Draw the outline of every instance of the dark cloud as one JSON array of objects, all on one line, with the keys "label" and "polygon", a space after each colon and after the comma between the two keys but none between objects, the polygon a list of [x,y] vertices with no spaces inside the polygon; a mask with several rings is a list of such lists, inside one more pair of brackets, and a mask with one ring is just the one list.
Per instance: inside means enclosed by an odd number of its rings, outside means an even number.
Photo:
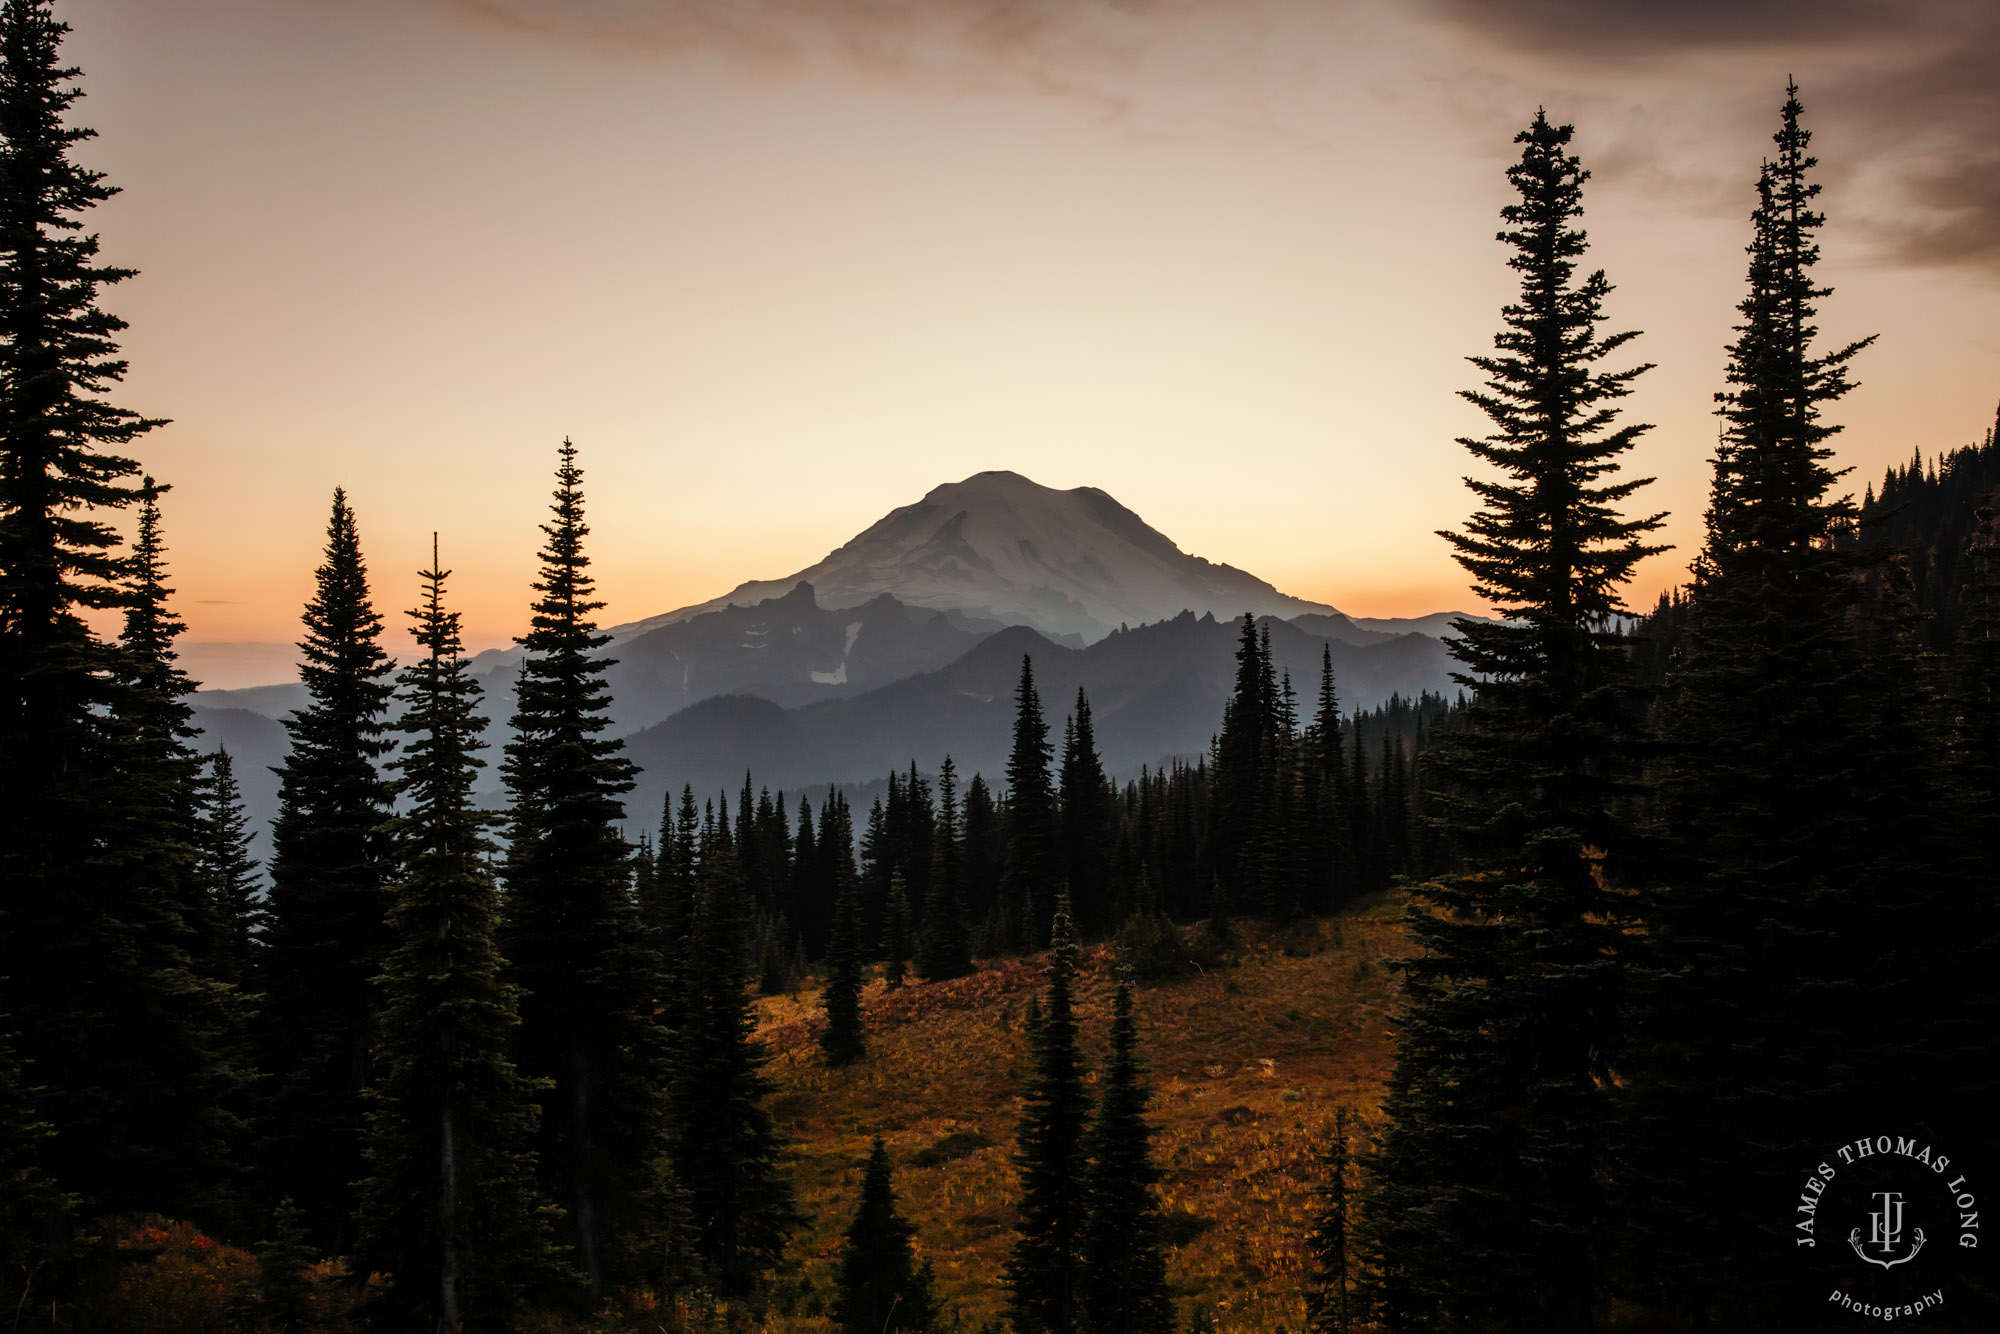
[{"label": "dark cloud", "polygon": [[[1632,97],[1660,97],[1667,86],[1679,87],[1679,97],[1755,106],[1760,124],[1771,124],[1784,73],[1798,75],[1830,184],[1830,204],[1875,242],[1882,259],[1909,265],[1975,267],[2000,274],[2000,7],[1989,0],[1433,0],[1433,10],[1506,60],[1553,78],[1582,80],[1602,89],[1606,80],[1629,80]],[[1755,66],[1773,86],[1745,91],[1744,69]]]}]

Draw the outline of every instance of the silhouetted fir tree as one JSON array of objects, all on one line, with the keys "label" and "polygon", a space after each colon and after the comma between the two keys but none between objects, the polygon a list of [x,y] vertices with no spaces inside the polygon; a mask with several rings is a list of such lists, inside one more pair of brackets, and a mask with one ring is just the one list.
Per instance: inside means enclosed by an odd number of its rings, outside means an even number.
[{"label": "silhouetted fir tree", "polygon": [[1508,176],[1522,198],[1502,211],[1521,295],[1505,307],[1495,355],[1472,358],[1487,386],[1463,395],[1492,419],[1493,435],[1460,442],[1501,476],[1467,482],[1483,503],[1463,531],[1443,534],[1501,621],[1457,621],[1450,648],[1478,696],[1442,756],[1455,788],[1445,815],[1459,835],[1466,871],[1422,887],[1407,920],[1418,954],[1401,961],[1406,1007],[1369,1214],[1379,1261],[1378,1305],[1389,1327],[1589,1330],[1605,1290],[1599,1247],[1604,1201],[1606,1052],[1617,1035],[1614,978],[1618,906],[1602,880],[1635,841],[1614,810],[1630,788],[1638,750],[1623,640],[1611,627],[1633,564],[1657,549],[1640,542],[1660,518],[1623,519],[1617,509],[1644,481],[1606,482],[1645,427],[1616,424],[1615,404],[1646,366],[1608,373],[1595,367],[1636,335],[1598,335],[1608,285],[1601,271],[1576,280],[1586,237],[1576,226],[1585,174],[1568,150],[1572,130],[1536,115]]},{"label": "silhouetted fir tree", "polygon": [[859,939],[858,898],[854,885],[845,888],[835,906],[833,926],[827,957],[827,976],[821,992],[827,1024],[819,1040],[830,1064],[843,1065],[859,1059],[866,1053],[860,1009],[860,993],[863,983],[863,969]]},{"label": "silhouetted fir tree", "polygon": [[1307,1329],[1314,1334],[1347,1334],[1351,1327],[1351,1287],[1354,1270],[1351,1205],[1354,1191],[1349,1141],[1349,1114],[1343,1105],[1323,1134],[1315,1160],[1317,1179],[1313,1182],[1314,1208],[1306,1244],[1311,1257],[1307,1293]]},{"label": "silhouetted fir tree", "polygon": [[1060,869],[1056,800],[1050,773],[1052,753],[1029,658],[1024,654],[1016,698],[1016,715],[1009,761],[1004,854],[1000,886],[1003,944],[1009,948],[1033,948],[1043,938],[1040,915],[1052,902]]},{"label": "silhouetted fir tree", "polygon": [[997,911],[1000,900],[1000,885],[1005,849],[1000,818],[989,787],[981,774],[975,774],[967,787],[963,807],[964,882],[963,901],[968,922],[985,922]]},{"label": "silhouetted fir tree", "polygon": [[422,655],[398,677],[405,708],[397,727],[409,740],[392,767],[402,811],[386,828],[397,873],[388,923],[396,941],[382,975],[376,1086],[370,1091],[364,1151],[370,1175],[360,1185],[357,1256],[363,1270],[388,1276],[379,1312],[394,1327],[437,1326],[457,1332],[514,1329],[525,1290],[558,1274],[550,1215],[537,1198],[531,1145],[537,1114],[533,1086],[519,1075],[505,1051],[517,1021],[517,998],[497,949],[498,889],[488,864],[490,816],[473,804],[484,720],[476,710],[481,691],[464,654],[458,614],[444,608],[446,578],[434,548],[413,633]]},{"label": "silhouetted fir tree", "polygon": [[[1648,930],[1627,1066],[1630,1197],[1645,1209],[1624,1214],[1633,1251],[1632,1291],[1696,1320],[1769,1318],[1778,1252],[1793,1252],[1791,1217],[1770,1218],[1760,1201],[1796,1193],[1794,1162],[1816,1162],[1820,1144],[1877,1104],[1865,1020],[1847,1008],[1869,953],[1896,947],[1871,919],[1883,886],[1867,873],[1882,836],[1862,815],[1863,732],[1878,703],[1866,697],[1855,630],[1857,557],[1834,540],[1853,521],[1852,503],[1836,496],[1825,407],[1849,392],[1848,363],[1870,340],[1816,353],[1816,303],[1830,293],[1811,277],[1819,256],[1809,142],[1793,87],[1782,111],[1777,157],[1760,172],[1744,300],[1729,358],[1704,545],[1696,560],[1679,667],[1669,674],[1663,709],[1667,761],[1663,784],[1672,862],[1636,906]],[[1696,1218],[1744,1241],[1719,1253],[1680,1232]],[[1893,1114],[1921,1116],[1922,1091],[1899,1082]]]},{"label": "silhouetted fir tree", "polygon": [[661,958],[661,979],[657,1013],[658,1023],[669,1031],[678,1028],[685,995],[686,967],[700,849],[700,819],[691,786],[684,783],[677,808],[669,801],[670,812],[663,812],[660,849],[657,868],[658,921],[653,925]]},{"label": "silhouetted fir tree", "polygon": [[817,843],[812,806],[809,799],[802,797],[799,804],[796,831],[793,838],[788,902],[797,920],[804,921],[809,913],[807,906],[820,891],[823,874]]},{"label": "silhouetted fir tree", "polygon": [[930,866],[931,876],[920,925],[916,957],[917,974],[927,981],[950,980],[973,971],[962,901],[963,851],[960,843],[955,769],[949,755],[942,762],[938,785],[939,801]]},{"label": "silhouetted fir tree", "polygon": [[790,1184],[778,1160],[784,1144],[763,1102],[774,1088],[762,1068],[768,1055],[753,1035],[755,1016],[744,978],[749,919],[736,851],[730,838],[725,804],[724,815],[705,832],[686,970],[686,994],[670,1084],[672,1156],[683,1188],[694,1246],[723,1294],[737,1297],[749,1292],[758,1274],[774,1263],[797,1220]]},{"label": "silhouetted fir tree", "polygon": [[1330,645],[1322,651],[1322,668],[1315,719],[1306,739],[1304,805],[1311,833],[1308,854],[1315,873],[1311,883],[1317,886],[1319,907],[1327,909],[1356,893],[1352,848],[1346,818],[1344,783],[1346,775],[1341,715]]},{"label": "silhouetted fir tree", "polygon": [[605,674],[613,661],[597,654],[609,637],[598,632],[592,614],[600,609],[583,544],[587,533],[576,448],[567,438],[560,447],[551,522],[546,522],[528,634],[516,640],[524,650],[502,774],[509,798],[501,942],[521,1002],[513,1052],[522,1075],[543,1085],[535,1147],[542,1190],[568,1214],[567,1238],[593,1304],[612,1286],[648,1275],[666,1186],[658,1171],[663,1131],[661,1090],[667,1078],[669,1047],[653,1011],[662,983],[662,956],[631,895],[629,847],[619,828],[635,770],[619,741],[601,735],[610,725]]},{"label": "silhouetted fir tree", "polygon": [[1016,1165],[1022,1182],[1016,1240],[1004,1270],[1010,1320],[1019,1334],[1069,1334],[1083,1319],[1083,1247],[1089,1206],[1087,1149],[1084,1142],[1091,1109],[1073,1009],[1073,989],[1078,953],[1066,899],[1057,898],[1046,970],[1049,980],[1047,999],[1029,1033],[1034,1071],[1023,1093],[1024,1110],[1017,1131]]},{"label": "silhouetted fir tree", "polygon": [[840,894],[850,885],[859,890],[859,877],[854,855],[854,837],[851,808],[837,788],[830,786],[821,806],[816,840],[818,876],[806,923],[806,947],[818,957],[824,954],[826,941],[830,935],[833,910]]},{"label": "silhouetted fir tree", "polygon": [[1373,797],[1369,775],[1368,748],[1356,716],[1347,779],[1343,786],[1344,826],[1350,857],[1349,883],[1355,893],[1378,889],[1386,881],[1381,866],[1381,846],[1372,811]]},{"label": "silhouetted fir tree", "polygon": [[209,902],[208,912],[216,926],[215,953],[208,965],[214,976],[245,991],[261,984],[261,957],[268,923],[256,872],[259,862],[250,855],[249,821],[228,750],[221,748],[207,757],[208,771],[203,780],[197,828],[198,874]]},{"label": "silhouetted fir tree", "polygon": [[273,1073],[265,1172],[272,1193],[294,1200],[317,1246],[343,1251],[351,1241],[355,1183],[364,1175],[360,1144],[364,1090],[372,1082],[377,994],[374,983],[390,945],[381,826],[390,811],[392,794],[377,764],[394,746],[386,730],[393,664],[378,643],[383,624],[371,601],[353,513],[343,491],[336,490],[314,598],[304,608],[300,674],[309,703],[285,721],[292,746],[279,772],[281,805],[274,826],[265,986],[270,1043],[263,1065]]},{"label": "silhouetted fir tree", "polygon": [[1130,983],[1121,981],[1115,996],[1108,1057],[1098,1110],[1084,1145],[1090,1159],[1086,1186],[1088,1214],[1082,1241],[1081,1295],[1089,1329],[1146,1334],[1170,1334],[1176,1322],[1165,1274],[1160,1205],[1154,1189],[1160,1175],[1151,1155],[1151,1129],[1144,1116],[1150,1093],[1144,1082]]},{"label": "silhouetted fir tree", "polygon": [[216,951],[219,928],[200,881],[196,843],[202,762],[193,749],[192,709],[186,699],[197,687],[178,664],[175,643],[185,626],[170,606],[159,499],[166,489],[147,476],[142,481],[136,536],[123,570],[128,594],[119,641],[118,671],[127,689],[119,693],[110,712],[119,732],[122,823],[130,854],[148,886],[176,918],[175,940],[204,976],[210,975],[204,966]]},{"label": "silhouetted fir tree", "polygon": [[[84,614],[128,607],[134,595],[108,514],[136,500],[138,464],[122,453],[157,424],[108,401],[127,368],[115,340],[126,324],[98,306],[101,290],[132,275],[99,259],[98,236],[83,229],[82,215],[117,191],[71,157],[95,132],[72,123],[80,72],[61,63],[65,26],[44,0],[11,0],[0,7],[0,758],[0,1012],[9,1014],[41,1097],[37,1114],[62,1132],[46,1145],[46,1169],[62,1190],[84,1196],[92,1209],[192,1208],[221,1172],[212,1080],[218,1073],[205,992],[189,972],[171,895],[148,832],[131,825],[132,804],[158,776],[134,773],[133,699],[125,655],[91,633]],[[68,1225],[51,1217],[51,1238]]]},{"label": "silhouetted fir tree", "polygon": [[1383,871],[1390,876],[1409,874],[1412,869],[1411,811],[1408,793],[1407,758],[1401,733],[1391,731],[1384,736],[1380,778],[1377,790],[1377,809],[1374,825],[1380,832]]},{"label": "silhouetted fir tree", "polygon": [[244,1137],[242,1092],[251,1078],[250,1008],[223,973],[224,927],[201,864],[205,761],[193,749],[192,710],[186,700],[196,687],[178,664],[175,644],[185,625],[171,609],[159,499],[165,488],[144,477],[135,540],[124,571],[128,594],[116,659],[122,684],[105,721],[116,737],[120,848],[133,891],[162,909],[161,928],[149,933],[150,963],[165,984],[159,1013],[137,1020],[135,1027],[154,1029],[141,1038],[159,1055],[171,1054],[173,1077],[153,1091],[153,1114],[168,1139],[181,1136],[173,1154],[180,1187],[161,1204],[226,1223],[235,1203],[239,1167],[231,1148]]},{"label": "silhouetted fir tree", "polygon": [[834,1317],[844,1330],[857,1334],[882,1334],[893,1330],[923,1331],[933,1318],[928,1265],[917,1267],[912,1244],[917,1230],[897,1212],[890,1161],[883,1139],[875,1138],[864,1174],[856,1215],[846,1231]]},{"label": "silhouetted fir tree", "polygon": [[1233,899],[1242,901],[1256,872],[1250,861],[1252,846],[1258,832],[1258,802],[1265,774],[1266,741],[1272,728],[1264,679],[1267,660],[1262,654],[1255,617],[1245,612],[1237,651],[1235,682],[1214,747],[1214,783],[1211,796],[1213,849],[1218,873]]},{"label": "silhouetted fir tree", "polygon": [[1086,936],[1105,933],[1116,924],[1115,907],[1111,900],[1111,856],[1116,840],[1111,790],[1096,746],[1090,705],[1085,691],[1079,686],[1075,712],[1065,738],[1060,767],[1060,833],[1062,841],[1064,879],[1070,893],[1079,931]]},{"label": "silhouetted fir tree", "polygon": [[860,841],[859,894],[862,938],[876,949],[878,958],[886,924],[887,882],[892,867],[888,864],[885,813],[880,795],[872,800]]},{"label": "silhouetted fir tree", "polygon": [[913,946],[908,893],[899,870],[890,873],[885,912],[886,918],[880,952],[885,962],[885,978],[887,989],[898,989],[905,980]]}]

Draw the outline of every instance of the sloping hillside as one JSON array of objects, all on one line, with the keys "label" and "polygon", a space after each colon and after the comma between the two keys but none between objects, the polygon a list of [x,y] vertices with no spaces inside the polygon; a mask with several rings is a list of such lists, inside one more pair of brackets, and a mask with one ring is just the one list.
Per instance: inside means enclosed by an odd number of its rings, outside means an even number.
[{"label": "sloping hillside", "polygon": [[[1310,1161],[1317,1134],[1341,1104],[1372,1116],[1392,1055],[1389,1016],[1395,983],[1384,961],[1401,951],[1400,902],[1380,900],[1307,930],[1288,953],[1279,939],[1250,928],[1237,963],[1205,976],[1138,987],[1135,999],[1154,1095],[1151,1113],[1173,1246],[1167,1268],[1179,1308],[1210,1305],[1221,1329],[1301,1328]],[[829,1070],[816,1049],[817,1001],[812,991],[761,1001],[761,1035],[773,1050],[774,1112],[794,1143],[794,1177],[808,1225],[790,1248],[799,1268],[788,1280],[804,1316],[830,1295],[871,1136],[887,1139],[903,1209],[919,1229],[918,1246],[935,1267],[940,1295],[974,1328],[1002,1311],[1001,1270],[1012,1241],[1017,1189],[1011,1154],[1028,1054],[1022,1023],[1029,999],[1042,984],[1038,960],[1001,962],[959,981],[886,991],[878,980],[865,993],[869,1055],[855,1068]],[[1108,950],[1088,950],[1079,986],[1081,1026],[1094,1068],[1102,1065],[1114,979]]]}]

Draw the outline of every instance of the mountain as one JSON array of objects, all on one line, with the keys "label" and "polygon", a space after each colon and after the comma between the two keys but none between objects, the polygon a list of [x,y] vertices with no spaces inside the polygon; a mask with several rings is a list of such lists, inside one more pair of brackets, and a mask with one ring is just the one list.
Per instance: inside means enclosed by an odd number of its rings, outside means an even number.
[{"label": "mountain", "polygon": [[[665,792],[691,782],[700,793],[739,790],[747,767],[758,784],[775,790],[875,778],[914,759],[928,771],[949,753],[965,775],[982,771],[992,783],[1001,780],[1011,739],[1015,692],[1023,655],[1030,656],[1054,743],[1081,686],[1090,698],[1099,749],[1108,772],[1122,773],[1207,751],[1233,684],[1238,624],[1186,612],[1170,620],[1120,631],[1082,650],[1058,644],[1026,626],[994,633],[950,665],[849,697],[788,709],[748,695],[715,696],[627,738],[628,753],[646,772],[627,810],[650,819]],[[1307,716],[1318,684],[1321,653],[1330,646],[1343,710],[1375,706],[1394,694],[1455,693],[1450,661],[1440,640],[1414,633],[1359,645],[1314,635],[1294,624],[1267,618],[1275,666],[1289,673]]]},{"label": "mountain", "polygon": [[960,612],[969,617],[1034,628],[1051,639],[1095,643],[1119,627],[1168,620],[1184,610],[1230,619],[1246,613],[1289,617],[1334,609],[1282,593],[1250,573],[1189,554],[1103,491],[1089,486],[1060,492],[1009,471],[990,471],[935,488],[915,504],[898,508],[816,564],[783,579],[746,582],[723,597],[614,630],[619,639],[735,604],[755,604],[809,582],[826,608],[858,607],[885,593],[912,607]]}]

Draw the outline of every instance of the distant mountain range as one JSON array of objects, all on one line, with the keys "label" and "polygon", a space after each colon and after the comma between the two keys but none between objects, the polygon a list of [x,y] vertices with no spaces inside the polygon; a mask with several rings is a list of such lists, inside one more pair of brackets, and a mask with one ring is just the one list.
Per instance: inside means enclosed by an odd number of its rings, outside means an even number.
[{"label": "distant mountain range", "polygon": [[[1451,689],[1442,636],[1456,612],[1403,621],[1350,618],[1328,606],[1289,596],[1244,571],[1190,555],[1099,489],[1052,490],[1011,472],[988,472],[936,488],[917,503],[897,509],[815,565],[781,580],[749,581],[722,598],[611,628],[611,720],[647,773],[634,813],[653,806],[666,784],[739,785],[746,766],[775,788],[872,778],[913,758],[930,768],[949,751],[964,771],[999,776],[1021,655],[1031,654],[1052,726],[1071,708],[1079,684],[1089,691],[1105,761],[1116,772],[1203,750],[1216,727],[1233,672],[1234,622],[1248,611],[1271,625],[1274,655],[1306,698],[1316,689],[1321,647],[1331,643],[1344,706],[1372,707],[1392,695]],[[267,768],[285,754],[281,718],[305,703],[302,687],[291,683],[196,694],[197,726],[233,752],[253,818],[275,814],[276,785]],[[472,663],[485,686],[490,742],[503,742],[519,649],[482,652]]]}]

